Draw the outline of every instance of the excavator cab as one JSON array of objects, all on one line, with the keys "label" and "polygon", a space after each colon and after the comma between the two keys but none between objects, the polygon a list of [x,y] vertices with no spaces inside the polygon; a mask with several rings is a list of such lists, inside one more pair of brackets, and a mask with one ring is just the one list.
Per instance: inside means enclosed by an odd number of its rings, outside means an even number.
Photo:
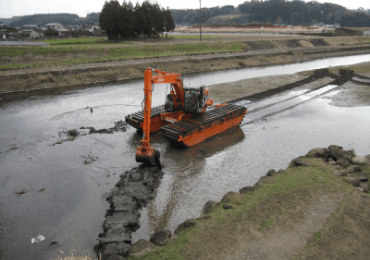
[{"label": "excavator cab", "polygon": [[[203,111],[208,99],[208,90],[206,87],[202,86],[203,87],[195,88],[184,88],[184,103],[183,108],[180,108],[186,113],[195,114],[203,112]],[[168,112],[173,112],[176,110],[174,100],[175,100],[180,103],[181,101],[182,100],[177,100],[177,95],[176,97],[175,93],[171,93],[166,96],[165,107],[165,111]]]},{"label": "excavator cab", "polygon": [[202,87],[196,88],[186,88],[184,89],[185,93],[184,102],[184,112],[187,113],[196,114],[202,112],[208,98],[208,90],[203,86]]}]

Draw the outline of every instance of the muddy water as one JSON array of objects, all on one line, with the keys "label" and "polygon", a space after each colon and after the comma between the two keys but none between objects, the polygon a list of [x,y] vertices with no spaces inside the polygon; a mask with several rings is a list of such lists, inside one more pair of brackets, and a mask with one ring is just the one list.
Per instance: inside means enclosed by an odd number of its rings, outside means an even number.
[{"label": "muddy water", "polygon": [[[114,85],[67,91],[34,92],[21,98],[8,96],[8,101],[1,101],[0,182],[0,259],[49,259],[56,255],[69,254],[71,249],[92,250],[101,228],[108,205],[103,196],[118,182],[120,173],[137,165],[134,156],[140,137],[132,127],[127,132],[110,134],[80,136],[75,140],[52,146],[57,142],[68,138],[62,131],[83,126],[91,126],[97,129],[113,127],[113,122],[123,119],[126,115],[139,110],[142,97],[142,81],[121,85]],[[346,149],[355,148],[359,154],[370,154],[369,130],[370,124],[370,107],[339,108],[328,105],[329,99],[314,98],[283,112],[254,123],[243,125],[241,129],[187,149],[175,148],[157,135],[152,135],[152,145],[161,152],[165,173],[154,201],[141,212],[141,227],[134,235],[134,239],[147,238],[152,231],[165,228],[173,230],[178,224],[189,218],[198,216],[202,207],[207,200],[219,200],[228,190],[236,191],[244,186],[252,185],[271,168],[285,168],[293,157],[306,153],[310,148],[339,144]],[[282,66],[255,70],[240,70],[185,77],[185,83],[192,86],[206,85],[277,73],[283,74],[296,72]],[[153,99],[154,105],[163,104],[165,87],[156,86]],[[285,100],[280,95],[263,104],[251,103],[246,107],[261,107]],[[342,58],[343,64],[370,58],[366,56]],[[31,239],[40,234],[47,238],[42,242],[31,244]],[[292,65],[302,70],[313,69],[309,64]],[[287,100],[303,93],[285,93]],[[88,156],[96,158],[91,164],[83,164]],[[322,61],[325,65],[337,63],[336,59]],[[24,189],[28,192],[21,196],[14,193]],[[54,240],[59,243],[49,247]]]}]

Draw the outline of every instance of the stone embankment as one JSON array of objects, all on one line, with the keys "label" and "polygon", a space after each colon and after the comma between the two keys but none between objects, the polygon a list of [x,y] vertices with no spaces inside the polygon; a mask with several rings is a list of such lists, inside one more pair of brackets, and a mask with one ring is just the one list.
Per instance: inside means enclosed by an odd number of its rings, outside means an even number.
[{"label": "stone embankment", "polygon": [[[220,202],[213,201],[209,201],[204,205],[199,218],[187,220],[178,226],[172,235],[169,230],[165,230],[154,233],[149,241],[141,239],[131,246],[131,233],[139,228],[139,219],[140,215],[138,210],[152,200],[154,196],[155,190],[163,173],[156,167],[148,168],[138,167],[121,175],[121,179],[109,195],[107,199],[110,203],[111,207],[106,216],[106,220],[103,225],[104,232],[101,236],[99,244],[96,249],[100,253],[103,260],[123,260],[127,257],[140,257],[147,254],[161,246],[165,245],[173,239],[176,239],[176,235],[189,228],[197,225],[198,220],[211,218],[209,213],[217,207],[221,207],[226,210],[233,207],[227,203],[232,197],[241,194],[247,194],[253,192],[261,187],[265,181],[274,178],[274,176],[284,173],[284,170],[269,170],[266,175],[261,177],[257,183],[253,186],[248,186],[241,189],[237,192],[229,192],[223,196]],[[308,158],[320,158],[335,169],[334,174],[363,192],[369,193],[368,173],[362,173],[361,166],[370,165],[370,155],[364,156],[357,156],[354,150],[345,150],[341,147],[336,145],[331,145],[327,148],[316,148],[311,150],[305,155],[292,160],[287,169],[292,168],[309,166]]]},{"label": "stone embankment", "polygon": [[108,195],[107,199],[110,204],[110,208],[107,213],[105,222],[103,224],[104,233],[100,234],[99,244],[94,248],[101,259],[118,260],[123,259],[129,254],[129,250],[131,246],[131,234],[141,227],[139,221],[140,215],[139,210],[150,202],[154,198],[156,189],[164,173],[158,167],[146,167],[140,166],[124,173],[120,176],[120,180]]}]

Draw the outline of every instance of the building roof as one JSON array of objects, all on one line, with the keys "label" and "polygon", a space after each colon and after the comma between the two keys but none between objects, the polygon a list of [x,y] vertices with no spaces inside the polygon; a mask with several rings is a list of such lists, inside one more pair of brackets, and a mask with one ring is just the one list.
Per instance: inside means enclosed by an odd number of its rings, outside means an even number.
[{"label": "building roof", "polygon": [[30,32],[28,33],[34,32],[38,32],[33,29],[23,29],[20,31],[25,32]]},{"label": "building roof", "polygon": [[36,28],[40,27],[36,24],[27,24],[23,25],[23,28]]},{"label": "building roof", "polygon": [[66,32],[70,31],[68,29],[64,27],[59,27],[61,28],[57,28],[56,31]]},{"label": "building roof", "polygon": [[58,23],[49,23],[45,25],[48,26],[58,26],[58,25],[62,26],[62,24]]},{"label": "building roof", "polygon": [[2,26],[0,26],[0,31],[15,32],[19,31],[18,30],[12,27]]}]

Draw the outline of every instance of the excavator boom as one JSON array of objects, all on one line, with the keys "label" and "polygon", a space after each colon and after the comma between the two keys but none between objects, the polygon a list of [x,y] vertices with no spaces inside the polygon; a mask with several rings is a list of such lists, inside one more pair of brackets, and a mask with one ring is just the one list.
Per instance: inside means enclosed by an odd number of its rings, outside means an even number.
[{"label": "excavator boom", "polygon": [[150,136],[151,114],[151,109],[152,93],[153,89],[152,84],[152,68],[147,68],[144,74],[144,97],[145,101],[143,110],[144,120],[142,127],[143,133],[143,139],[141,142],[141,146],[137,147],[136,157],[136,161],[139,162],[150,165],[156,165],[161,168],[161,165],[159,159],[159,152],[155,150],[150,145]]}]

